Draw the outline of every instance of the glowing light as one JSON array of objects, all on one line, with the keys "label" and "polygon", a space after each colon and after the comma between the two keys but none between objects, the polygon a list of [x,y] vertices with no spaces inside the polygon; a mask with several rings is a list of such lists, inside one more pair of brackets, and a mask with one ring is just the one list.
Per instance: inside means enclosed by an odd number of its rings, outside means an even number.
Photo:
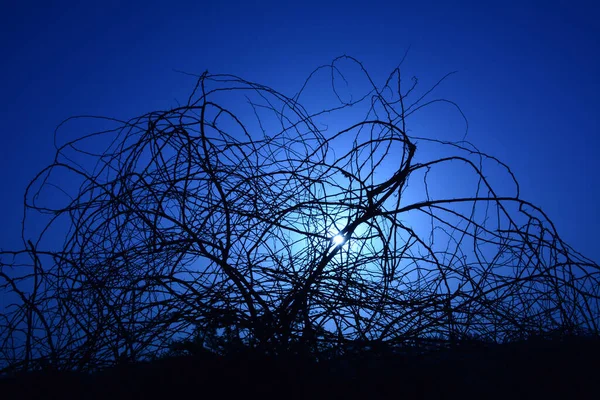
[{"label": "glowing light", "polygon": [[336,246],[339,245],[343,244],[345,240],[344,236],[340,235],[337,235],[333,237],[333,242]]}]

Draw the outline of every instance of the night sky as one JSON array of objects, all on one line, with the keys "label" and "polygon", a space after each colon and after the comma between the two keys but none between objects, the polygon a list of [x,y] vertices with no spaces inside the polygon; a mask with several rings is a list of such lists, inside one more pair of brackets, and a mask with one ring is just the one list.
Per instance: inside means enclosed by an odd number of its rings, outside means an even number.
[{"label": "night sky", "polygon": [[[418,76],[423,86],[431,86],[448,72],[459,71],[439,87],[436,97],[444,97],[458,103],[469,121],[468,140],[511,166],[520,183],[522,197],[540,206],[555,223],[559,233],[572,247],[600,263],[600,250],[597,239],[600,216],[597,205],[600,184],[599,167],[600,51],[600,12],[589,2],[496,2],[492,6],[474,2],[412,2],[420,5],[373,1],[363,5],[324,1],[291,3],[283,2],[158,2],[146,0],[142,2],[53,2],[20,1],[3,4],[0,14],[1,77],[0,138],[0,249],[20,247],[20,225],[23,193],[29,180],[54,159],[53,131],[60,122],[71,115],[103,115],[125,120],[154,110],[168,109],[185,102],[196,81],[175,71],[229,73],[272,87],[292,97],[313,69],[344,53],[360,60],[380,85],[410,47],[403,69],[404,77]],[[410,127],[416,135],[421,130],[451,140],[460,140],[463,136],[456,128],[447,133],[447,108],[432,108],[423,123]]]}]

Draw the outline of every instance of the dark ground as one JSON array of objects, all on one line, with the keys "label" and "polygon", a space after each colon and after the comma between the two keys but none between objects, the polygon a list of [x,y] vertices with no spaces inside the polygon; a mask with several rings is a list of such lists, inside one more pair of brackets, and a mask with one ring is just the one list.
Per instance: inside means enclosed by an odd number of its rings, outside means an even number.
[{"label": "dark ground", "polygon": [[141,363],[118,366],[94,375],[59,372],[29,373],[0,379],[0,399],[54,398],[59,399],[82,398],[108,399],[187,398],[280,398],[285,399],[348,398],[433,399],[454,397],[463,398],[596,398],[600,389],[600,338],[572,338],[567,340],[531,340],[527,342],[491,346],[470,345],[451,350],[439,350],[423,355],[405,355],[383,352],[365,351],[333,361],[315,363],[295,357],[282,358],[262,357],[254,353],[247,353],[229,357],[223,357],[210,354],[164,358],[150,363]]}]

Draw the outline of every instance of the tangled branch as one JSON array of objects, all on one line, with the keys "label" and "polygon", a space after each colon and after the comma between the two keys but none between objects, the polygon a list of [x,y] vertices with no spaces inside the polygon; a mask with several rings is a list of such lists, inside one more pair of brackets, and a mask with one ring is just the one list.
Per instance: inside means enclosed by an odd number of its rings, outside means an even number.
[{"label": "tangled branch", "polygon": [[[448,100],[428,100],[431,89],[418,96],[416,78],[406,88],[398,66],[382,86],[377,86],[357,59],[341,57],[313,72],[298,95],[289,98],[270,88],[229,75],[201,74],[186,104],[165,112],[153,112],[129,121],[102,120],[117,127],[77,137],[57,147],[55,162],[40,173],[27,188],[26,211],[50,218],[35,241],[24,238],[25,250],[0,253],[0,278],[8,303],[0,318],[0,357],[6,367],[28,369],[49,366],[61,369],[93,370],[125,359],[140,360],[170,349],[174,341],[226,337],[228,342],[275,352],[301,347],[314,352],[351,342],[406,343],[422,340],[462,340],[473,338],[497,343],[544,333],[598,332],[599,267],[564,243],[543,210],[520,198],[518,184],[509,167],[465,141],[455,142],[409,135],[406,125],[423,107]],[[314,80],[329,73],[333,105],[315,113],[300,104]],[[348,97],[342,66],[360,76],[362,95]],[[495,188],[483,168],[492,168],[503,181],[502,190]],[[63,237],[63,243],[44,251],[44,243],[57,243]]]}]

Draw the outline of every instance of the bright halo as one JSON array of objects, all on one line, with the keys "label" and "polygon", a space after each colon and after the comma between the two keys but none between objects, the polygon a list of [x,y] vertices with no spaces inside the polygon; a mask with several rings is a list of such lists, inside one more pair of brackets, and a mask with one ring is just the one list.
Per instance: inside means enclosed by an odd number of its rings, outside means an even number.
[{"label": "bright halo", "polygon": [[337,235],[333,237],[333,242],[335,245],[339,245],[343,244],[345,240],[344,236],[340,235]]}]

